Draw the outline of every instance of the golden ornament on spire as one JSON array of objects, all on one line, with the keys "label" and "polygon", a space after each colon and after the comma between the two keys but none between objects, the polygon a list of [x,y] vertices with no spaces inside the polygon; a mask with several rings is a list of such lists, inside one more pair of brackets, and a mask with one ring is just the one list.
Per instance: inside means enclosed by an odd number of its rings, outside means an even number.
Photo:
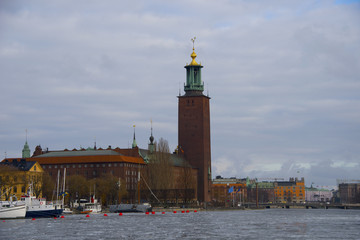
[{"label": "golden ornament on spire", "polygon": [[191,65],[199,65],[195,60],[195,59],[197,56],[197,55],[194,50],[195,50],[194,45],[194,43],[196,39],[196,37],[192,38],[191,40],[193,43],[193,51],[191,55],[190,55],[192,59],[192,60],[190,64]]}]

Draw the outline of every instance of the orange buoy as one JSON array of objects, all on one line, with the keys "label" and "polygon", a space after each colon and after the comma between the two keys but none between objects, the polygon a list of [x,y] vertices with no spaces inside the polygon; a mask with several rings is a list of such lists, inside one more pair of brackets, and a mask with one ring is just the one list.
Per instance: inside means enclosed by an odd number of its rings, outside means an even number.
[{"label": "orange buoy", "polygon": [[59,217],[62,218],[66,218],[63,216]]},{"label": "orange buoy", "polygon": [[119,213],[119,216],[122,216],[123,214],[124,213]]},{"label": "orange buoy", "polygon": [[104,216],[108,216],[105,212]]},{"label": "orange buoy", "polygon": [[90,217],[90,215],[86,215],[86,217]]}]

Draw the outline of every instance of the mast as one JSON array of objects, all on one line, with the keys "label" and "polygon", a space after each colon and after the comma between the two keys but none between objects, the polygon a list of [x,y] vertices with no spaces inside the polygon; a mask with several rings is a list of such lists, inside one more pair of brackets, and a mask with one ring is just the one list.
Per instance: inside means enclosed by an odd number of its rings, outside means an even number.
[{"label": "mast", "polygon": [[60,174],[60,170],[58,170],[57,185],[57,195],[56,199],[58,202],[59,198],[59,184]]},{"label": "mast", "polygon": [[65,190],[65,184],[66,180],[65,182],[66,174],[66,168],[64,168],[64,172],[63,185],[63,192],[62,196],[63,194],[62,199],[62,208],[64,208],[64,204]]},{"label": "mast", "polygon": [[138,179],[137,184],[138,192],[137,190],[138,198],[138,204],[140,204],[140,194],[141,196],[140,191],[140,163],[138,166]]}]

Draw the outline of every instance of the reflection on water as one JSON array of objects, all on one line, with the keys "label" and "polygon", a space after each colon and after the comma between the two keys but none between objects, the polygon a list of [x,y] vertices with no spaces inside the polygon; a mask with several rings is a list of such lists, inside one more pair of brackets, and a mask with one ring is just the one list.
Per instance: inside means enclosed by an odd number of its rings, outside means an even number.
[{"label": "reflection on water", "polygon": [[65,219],[39,219],[33,220],[29,219],[0,221],[0,239],[120,239],[241,239],[359,239],[360,233],[360,211],[354,210],[318,209],[269,209],[265,210],[235,211],[208,211],[184,213],[175,213],[168,212],[164,214],[158,213],[154,215],[136,214],[125,214],[121,216],[111,213],[106,217],[102,214],[94,214],[87,218],[83,215],[65,215]]}]

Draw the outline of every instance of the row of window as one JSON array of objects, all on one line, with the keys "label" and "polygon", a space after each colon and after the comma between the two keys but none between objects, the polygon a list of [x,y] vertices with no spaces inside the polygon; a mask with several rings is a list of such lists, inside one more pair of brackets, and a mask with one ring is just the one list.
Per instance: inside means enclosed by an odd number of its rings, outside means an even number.
[{"label": "row of window", "polygon": [[[18,191],[20,188],[18,190],[17,186],[15,186],[12,188],[12,192],[15,194],[19,192]],[[21,188],[21,192],[18,193],[25,193],[25,188],[26,190],[25,186],[22,186]],[[7,189],[4,189],[4,194],[6,190]]]},{"label": "row of window", "polygon": [[123,167],[136,167],[139,165],[124,163],[106,163],[108,164],[102,163],[104,164],[75,164],[69,165],[71,164],[63,165],[42,165],[43,169],[49,168],[47,169],[56,168],[65,168],[63,167],[70,168],[80,168],[85,167],[83,168],[92,167],[90,168],[97,167],[118,167],[116,166]]}]

